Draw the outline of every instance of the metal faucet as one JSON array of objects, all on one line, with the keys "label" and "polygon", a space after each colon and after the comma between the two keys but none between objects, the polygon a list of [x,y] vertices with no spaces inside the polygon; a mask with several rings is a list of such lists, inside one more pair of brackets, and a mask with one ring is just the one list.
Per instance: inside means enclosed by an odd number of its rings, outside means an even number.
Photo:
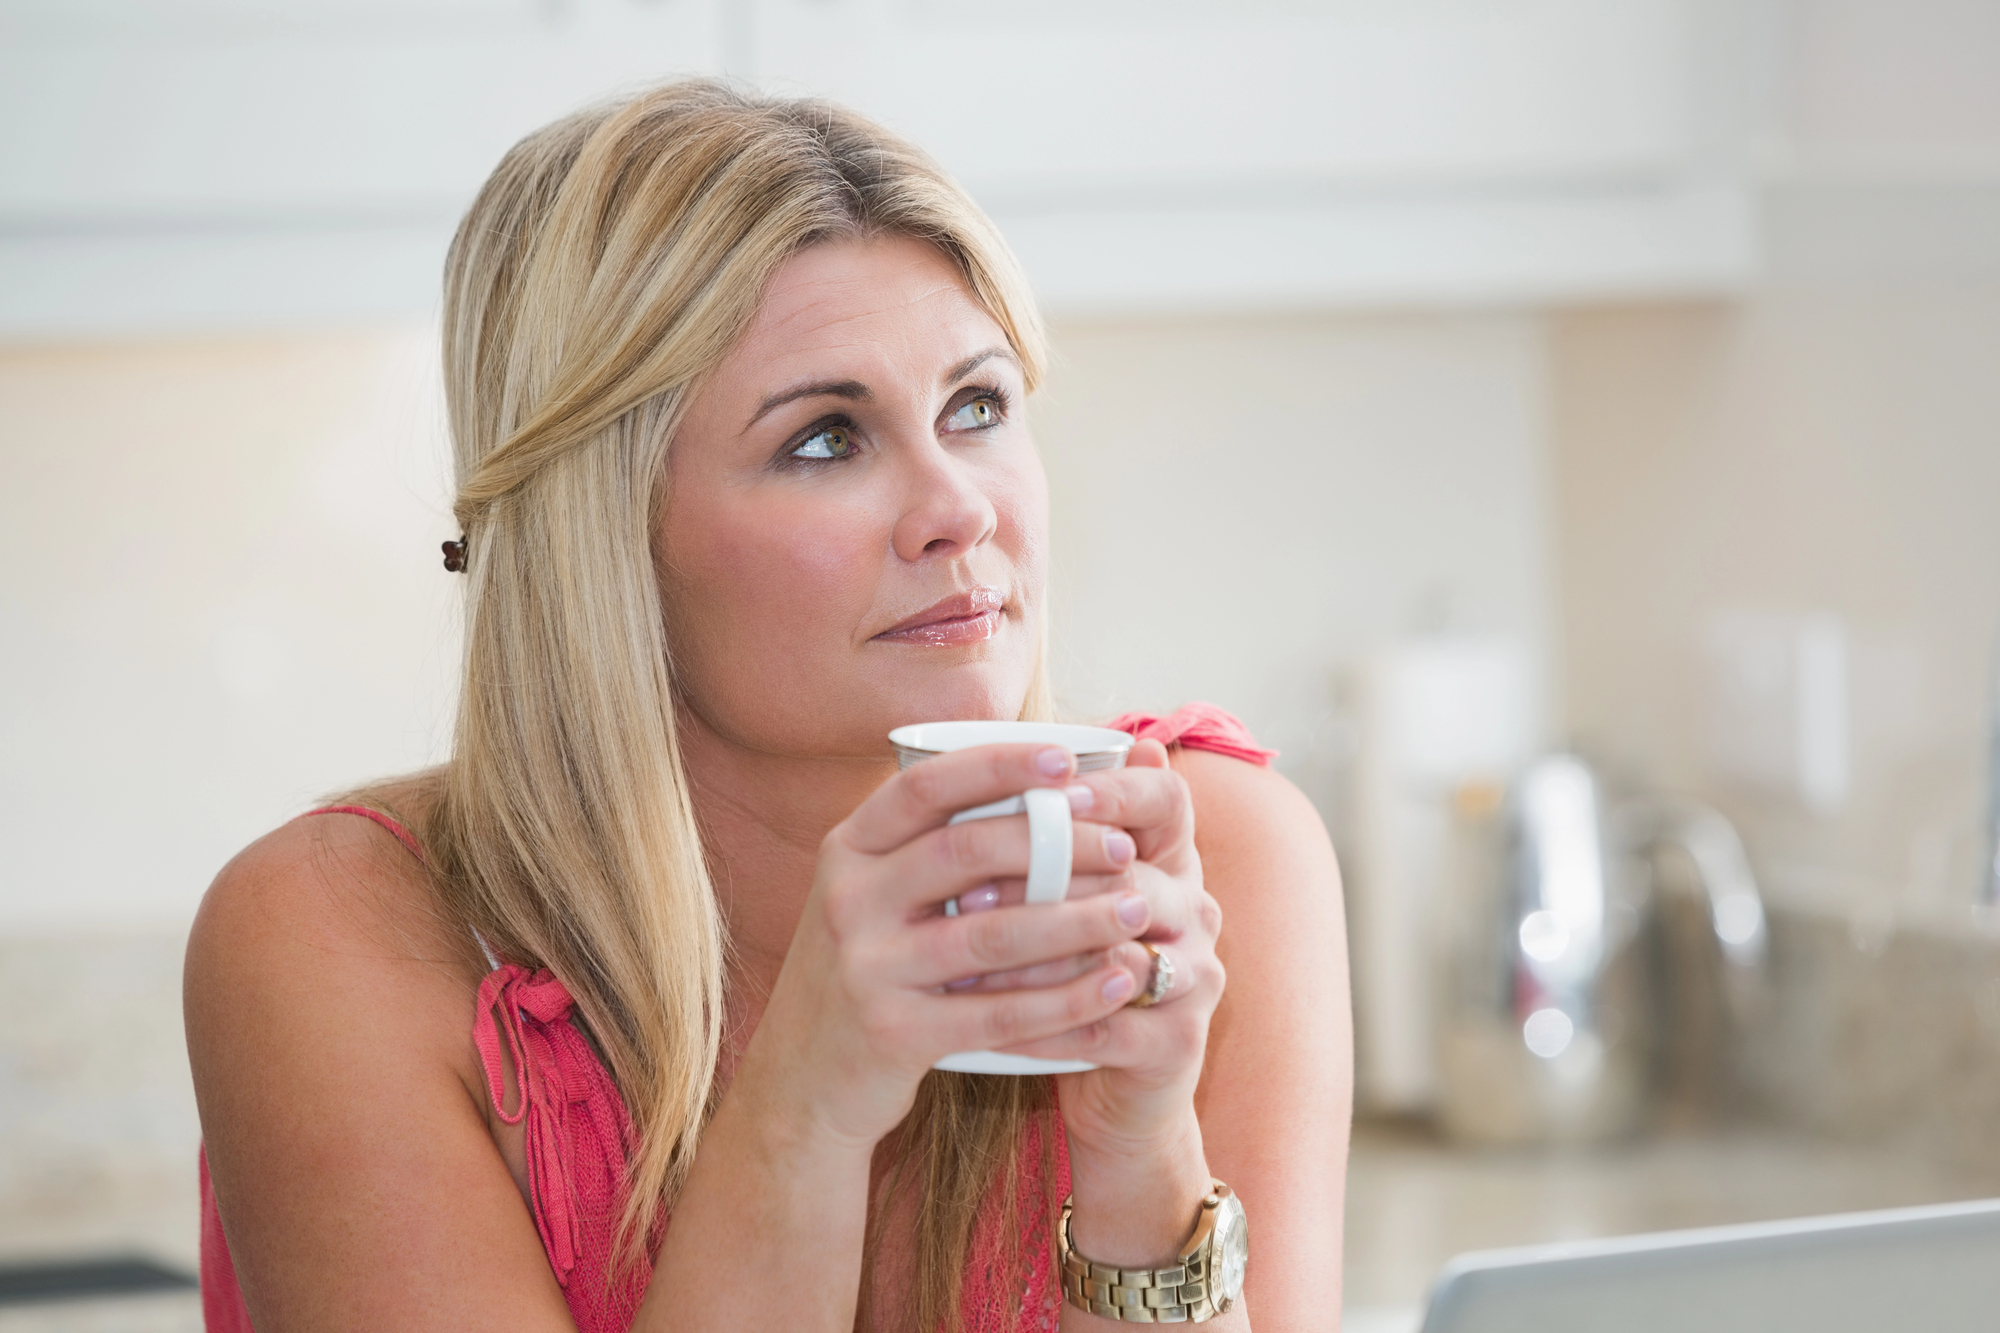
[{"label": "metal faucet", "polygon": [[1650,860],[1663,846],[1679,847],[1696,874],[1719,955],[1724,1024],[1747,1031],[1765,1003],[1769,936],[1763,902],[1738,833],[1724,816],[1698,803],[1665,799],[1612,800],[1591,767],[1573,754],[1543,756],[1518,775],[1504,801],[1488,794],[1455,810],[1439,930],[1447,964],[1438,1013],[1441,1124],[1453,1138],[1494,1142],[1605,1138],[1638,1126],[1655,1101],[1655,1049],[1666,1037],[1664,958],[1640,940],[1653,896]]}]

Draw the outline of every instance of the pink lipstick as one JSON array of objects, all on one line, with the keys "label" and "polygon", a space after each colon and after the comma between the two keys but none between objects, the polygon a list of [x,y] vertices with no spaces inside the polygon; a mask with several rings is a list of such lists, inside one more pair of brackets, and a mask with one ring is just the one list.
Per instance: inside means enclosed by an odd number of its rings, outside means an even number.
[{"label": "pink lipstick", "polygon": [[913,615],[874,637],[877,641],[935,646],[956,646],[981,641],[994,635],[999,627],[1004,598],[998,590],[988,587],[979,587],[948,597]]}]

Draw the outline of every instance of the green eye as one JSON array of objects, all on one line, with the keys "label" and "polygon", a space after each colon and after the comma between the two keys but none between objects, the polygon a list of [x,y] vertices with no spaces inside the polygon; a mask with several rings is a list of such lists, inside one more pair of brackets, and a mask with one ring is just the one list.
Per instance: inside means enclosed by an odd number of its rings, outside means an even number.
[{"label": "green eye", "polygon": [[846,457],[853,452],[854,446],[851,435],[846,427],[834,426],[818,431],[792,452],[792,457],[812,459],[837,459]]},{"label": "green eye", "polygon": [[981,397],[969,402],[953,413],[947,422],[947,427],[954,430],[973,430],[987,428],[998,424],[1000,420],[999,404],[991,397]]}]

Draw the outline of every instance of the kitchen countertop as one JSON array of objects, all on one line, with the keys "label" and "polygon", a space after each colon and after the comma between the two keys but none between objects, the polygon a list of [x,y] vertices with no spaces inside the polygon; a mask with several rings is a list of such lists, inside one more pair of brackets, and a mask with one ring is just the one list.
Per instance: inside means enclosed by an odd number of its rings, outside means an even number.
[{"label": "kitchen countertop", "polygon": [[[1446,1259],[1466,1250],[1995,1196],[2000,1196],[2000,1180],[1946,1166],[1910,1152],[1826,1141],[1769,1129],[1740,1129],[1656,1138],[1582,1150],[1471,1150],[1452,1147],[1416,1125],[1364,1121],[1356,1127],[1347,1198],[1346,1333],[1414,1333],[1428,1284]],[[0,1333],[200,1333],[199,1300],[192,1292],[57,1305],[0,1307]]]},{"label": "kitchen countertop", "polygon": [[1365,1121],[1357,1124],[1348,1180],[1345,1293],[1347,1333],[1405,1333],[1415,1329],[1428,1284],[1445,1261],[1463,1251],[1998,1196],[2000,1181],[1901,1150],[1834,1142],[1768,1128],[1716,1130],[1581,1149],[1468,1149],[1453,1147],[1417,1125]]}]

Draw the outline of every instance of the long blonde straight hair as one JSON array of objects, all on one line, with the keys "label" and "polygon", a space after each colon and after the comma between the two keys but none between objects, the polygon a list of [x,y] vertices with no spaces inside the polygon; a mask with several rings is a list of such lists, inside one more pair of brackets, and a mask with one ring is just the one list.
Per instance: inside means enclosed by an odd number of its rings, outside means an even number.
[{"label": "long blonde straight hair", "polygon": [[[619,1252],[630,1263],[688,1173],[714,1094],[729,949],[676,741],[673,670],[652,554],[667,450],[690,392],[744,331],[775,268],[803,247],[833,237],[897,234],[925,239],[952,260],[1018,354],[1032,391],[1044,365],[1043,334],[1028,287],[1003,241],[967,196],[921,153],[864,119],[825,102],[755,98],[713,81],[690,81],[570,117],[527,137],[504,157],[460,226],[448,257],[444,317],[446,391],[459,488],[456,512],[469,541],[463,691],[452,758],[439,775],[425,830],[442,907],[475,926],[510,960],[551,970],[566,984],[621,1090],[638,1130]],[[1052,1099],[1047,1081],[930,1074],[911,1115],[884,1148],[896,1155],[889,1188],[915,1194],[915,1272],[896,1321],[925,1330],[957,1326],[959,1290],[982,1200],[998,1200],[1005,1236],[1016,1237],[1016,1142]],[[1022,716],[1051,715],[1045,672],[1037,668]],[[863,1320],[888,1296],[864,1275]],[[879,1254],[888,1207],[877,1207],[869,1251]]]}]

